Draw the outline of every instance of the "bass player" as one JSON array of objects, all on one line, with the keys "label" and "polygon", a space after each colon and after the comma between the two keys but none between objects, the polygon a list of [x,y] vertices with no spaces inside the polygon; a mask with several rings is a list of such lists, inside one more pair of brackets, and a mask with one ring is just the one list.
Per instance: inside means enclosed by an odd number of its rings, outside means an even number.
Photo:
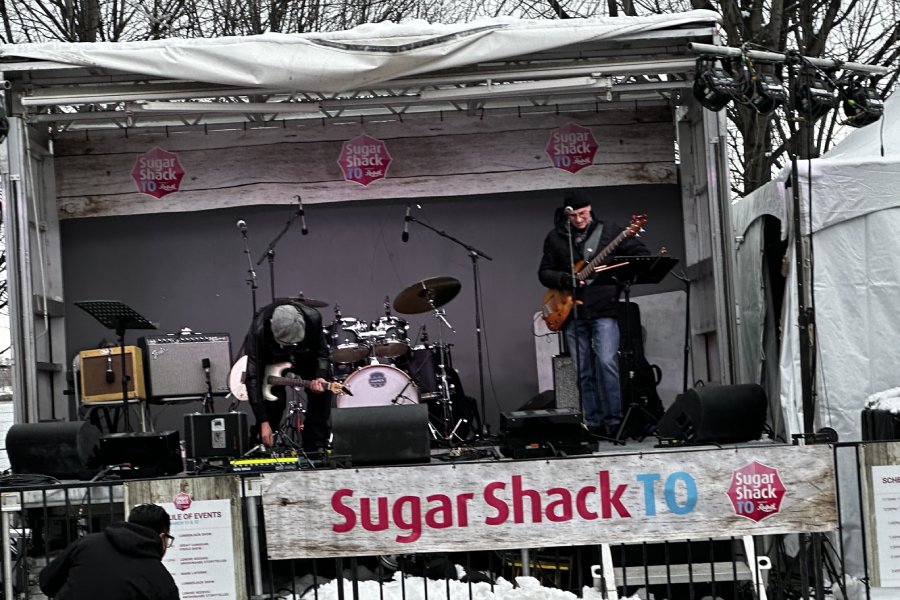
[{"label": "bass player", "polygon": [[621,289],[607,278],[591,277],[584,279],[573,277],[573,263],[590,262],[599,252],[610,252],[610,257],[649,255],[647,247],[634,236],[621,236],[623,228],[613,223],[596,220],[592,210],[590,198],[581,190],[568,190],[564,196],[562,206],[555,210],[554,227],[546,236],[538,276],[541,283],[551,289],[574,292],[575,305],[563,327],[567,346],[576,366],[583,414],[586,426],[593,435],[614,437],[622,419],[622,405],[618,363],[619,333],[617,305]]}]

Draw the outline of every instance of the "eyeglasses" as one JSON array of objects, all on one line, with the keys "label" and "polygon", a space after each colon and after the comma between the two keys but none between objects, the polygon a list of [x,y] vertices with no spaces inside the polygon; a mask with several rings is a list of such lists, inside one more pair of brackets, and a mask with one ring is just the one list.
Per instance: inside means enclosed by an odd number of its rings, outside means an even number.
[{"label": "eyeglasses", "polygon": [[164,537],[165,545],[166,548],[170,548],[174,545],[175,537],[170,535],[166,533],[165,533],[161,535],[165,536]]}]

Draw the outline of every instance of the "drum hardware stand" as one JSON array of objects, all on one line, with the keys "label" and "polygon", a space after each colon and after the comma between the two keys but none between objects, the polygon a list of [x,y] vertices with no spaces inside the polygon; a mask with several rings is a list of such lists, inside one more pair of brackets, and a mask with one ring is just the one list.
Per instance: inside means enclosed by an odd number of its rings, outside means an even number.
[{"label": "drum hardware stand", "polygon": [[[271,299],[274,303],[275,297],[275,273],[274,269],[275,253],[275,248],[277,244],[284,235],[291,227],[296,219],[300,217],[302,224],[302,234],[307,235],[308,231],[305,225],[305,217],[301,199],[297,194],[298,207],[296,212],[292,212],[288,220],[282,229],[269,244],[263,254],[256,263],[258,267],[266,258],[268,260],[270,279],[270,287]],[[254,297],[254,316],[255,314],[255,299]],[[244,234],[246,240],[246,231]],[[249,249],[248,252],[248,260],[249,258]]]},{"label": "drum hardware stand", "polygon": [[286,413],[282,420],[279,429],[273,433],[273,448],[279,448],[283,450],[290,450],[302,453],[302,447],[300,443],[296,438],[297,434],[301,435],[304,428],[304,422],[305,408],[302,402],[296,398],[296,390],[290,389],[285,391],[292,396],[287,400]]},{"label": "drum hardware stand", "polygon": [[478,366],[480,402],[480,423],[482,431],[477,432],[485,437],[490,433],[487,425],[485,407],[485,391],[482,342],[482,321],[480,295],[480,282],[478,260],[482,258],[492,261],[493,259],[481,251],[448,234],[447,233],[419,220],[407,212],[406,221],[417,223],[437,234],[463,247],[471,258],[473,273],[475,308],[475,320]]}]

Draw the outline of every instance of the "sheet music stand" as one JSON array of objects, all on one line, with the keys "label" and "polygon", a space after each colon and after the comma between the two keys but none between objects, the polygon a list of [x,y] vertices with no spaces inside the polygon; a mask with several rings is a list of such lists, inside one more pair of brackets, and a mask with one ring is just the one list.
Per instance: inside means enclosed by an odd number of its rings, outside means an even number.
[{"label": "sheet music stand", "polygon": [[[607,278],[609,283],[621,286],[624,292],[626,307],[630,301],[630,287],[636,284],[658,284],[677,263],[678,259],[664,255],[650,256],[616,256],[611,259],[611,267],[597,274],[604,283]],[[629,385],[628,407],[613,441],[618,444],[625,444],[622,440],[630,420],[635,411],[639,411],[653,423],[658,423],[658,418],[640,403],[635,401],[633,386]],[[625,334],[628,346],[625,350],[625,362],[628,367],[629,376],[634,370],[634,352],[631,346],[630,316],[626,310],[625,329]]]},{"label": "sheet music stand", "polygon": [[97,300],[75,302],[74,304],[92,316],[104,326],[115,331],[117,336],[121,359],[122,403],[124,415],[124,428],[126,432],[131,432],[128,404],[128,385],[129,377],[126,370],[125,335],[126,330],[147,329],[157,329],[155,325],[128,306],[118,301]]}]

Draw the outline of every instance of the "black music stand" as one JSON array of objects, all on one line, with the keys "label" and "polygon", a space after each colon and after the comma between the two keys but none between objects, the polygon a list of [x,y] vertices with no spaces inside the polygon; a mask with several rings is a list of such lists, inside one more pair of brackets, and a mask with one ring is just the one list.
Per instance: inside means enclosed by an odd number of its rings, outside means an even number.
[{"label": "black music stand", "polygon": [[126,368],[125,341],[125,334],[126,330],[145,329],[157,329],[155,325],[128,306],[118,301],[99,300],[75,302],[74,304],[92,316],[103,325],[110,329],[114,329],[116,333],[120,350],[121,364],[122,398],[124,417],[124,426],[125,432],[131,432],[128,404],[128,383],[129,379]]},{"label": "black music stand", "polygon": [[[626,308],[630,301],[630,287],[636,284],[658,284],[679,260],[665,255],[649,256],[616,256],[611,259],[611,265],[596,275],[601,278],[619,286],[624,290]],[[628,408],[624,415],[613,441],[617,444],[624,444],[622,439],[632,415],[638,410],[653,423],[658,423],[658,417],[652,413],[644,406],[633,398],[633,385],[629,385]],[[634,352],[631,346],[631,328],[629,311],[626,309],[625,330],[627,345],[624,354],[625,361],[629,375],[634,371]]]}]

